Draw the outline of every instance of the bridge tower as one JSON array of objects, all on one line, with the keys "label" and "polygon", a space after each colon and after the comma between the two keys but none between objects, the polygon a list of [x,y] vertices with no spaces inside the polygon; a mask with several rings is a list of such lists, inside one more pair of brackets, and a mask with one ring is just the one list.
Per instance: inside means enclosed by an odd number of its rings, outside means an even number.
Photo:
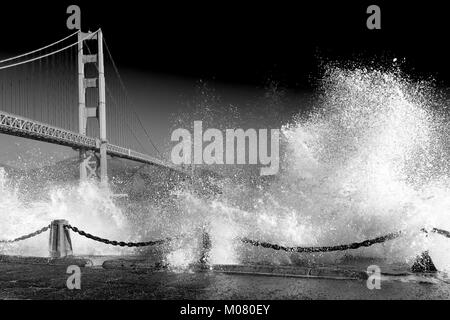
[{"label": "bridge tower", "polygon": [[[100,151],[98,156],[95,152],[84,149],[80,149],[79,153],[80,159],[80,179],[83,180],[91,178],[100,178],[102,185],[107,185],[107,148],[106,125],[106,107],[105,84],[103,48],[103,39],[102,30],[100,29],[94,33],[89,32],[85,33],[80,31],[78,35],[78,78],[79,100],[79,134],[87,135],[87,126],[89,118],[97,118],[99,126],[99,137],[97,140],[97,146]],[[98,106],[86,106],[86,93],[87,89],[96,89],[98,92]],[[84,41],[90,41],[97,40],[97,54],[83,54]],[[96,78],[85,78],[85,64],[95,64],[98,74]]]}]

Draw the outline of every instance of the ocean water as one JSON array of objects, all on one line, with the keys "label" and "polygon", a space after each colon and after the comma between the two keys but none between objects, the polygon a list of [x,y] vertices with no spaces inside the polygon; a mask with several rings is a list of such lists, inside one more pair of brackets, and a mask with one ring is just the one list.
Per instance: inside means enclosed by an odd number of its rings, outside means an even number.
[{"label": "ocean water", "polygon": [[[131,215],[112,197],[112,192],[89,182],[50,188],[47,196],[39,200],[23,201],[21,192],[3,171],[0,175],[0,214],[2,218],[0,238],[10,239],[42,227],[54,219],[67,219],[71,224],[101,237],[124,241],[139,241],[183,234],[182,238],[164,246],[164,259],[175,268],[183,268],[200,258],[202,232],[206,231],[211,239],[210,262],[223,264],[244,263],[296,264],[339,261],[348,256],[382,258],[392,262],[410,262],[424,250],[428,250],[439,270],[450,269],[450,240],[438,235],[425,234],[419,229],[435,227],[450,230],[450,189],[448,131],[448,119],[444,98],[431,82],[414,80],[399,71],[373,68],[329,66],[324,72],[314,105],[281,126],[280,173],[272,179],[259,183],[250,184],[238,179],[221,180],[222,195],[214,197],[203,197],[185,185],[171,191],[172,205],[168,208],[158,204],[139,204]],[[333,253],[301,254],[280,252],[242,244],[237,238],[244,237],[289,246],[321,246],[342,244],[374,238],[399,230],[406,231],[403,237],[367,248]],[[132,249],[107,246],[72,234],[75,254],[146,254]],[[15,244],[0,245],[0,252],[4,254],[47,255],[48,234]]]}]

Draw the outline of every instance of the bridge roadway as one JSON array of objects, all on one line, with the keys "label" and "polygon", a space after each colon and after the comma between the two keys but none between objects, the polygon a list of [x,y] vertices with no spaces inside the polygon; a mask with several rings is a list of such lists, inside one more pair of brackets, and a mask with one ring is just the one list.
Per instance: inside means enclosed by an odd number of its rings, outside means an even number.
[{"label": "bridge roadway", "polygon": [[[91,137],[33,120],[24,117],[11,114],[0,110],[0,132],[6,134],[32,139],[79,149],[83,148],[89,150],[100,151],[100,139]],[[107,154],[114,157],[122,158],[170,169],[189,176],[192,175],[188,171],[182,168],[163,161],[153,157],[133,150],[107,143]]]}]

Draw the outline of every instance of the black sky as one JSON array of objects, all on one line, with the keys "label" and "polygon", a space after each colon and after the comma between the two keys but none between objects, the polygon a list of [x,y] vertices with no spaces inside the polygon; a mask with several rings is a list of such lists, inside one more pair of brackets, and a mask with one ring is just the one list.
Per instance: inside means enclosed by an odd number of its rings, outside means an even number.
[{"label": "black sky", "polygon": [[[288,2],[273,1],[269,3],[217,2],[166,2],[162,5],[152,1],[129,1],[125,2],[105,1],[34,1],[29,3],[15,2],[2,6],[0,25],[2,32],[3,51],[14,53],[41,46],[69,33],[64,25],[67,17],[65,12],[68,5],[77,3],[82,9],[82,24],[84,31],[102,26],[108,41],[114,49],[114,55],[121,66],[145,72],[216,80],[222,82],[258,85],[271,78],[293,88],[310,88],[321,60],[371,59],[375,58],[379,61],[388,60],[394,57],[406,58],[405,68],[411,68],[416,76],[433,76],[442,81],[450,79],[447,13],[444,4],[422,3],[391,1],[314,1],[312,5],[302,1]],[[368,30],[366,26],[366,7],[372,3],[381,6],[382,30]]]},{"label": "black sky", "polygon": [[[242,2],[221,1],[171,2],[157,3],[153,1],[57,1],[13,1],[1,4],[0,27],[2,38],[0,45],[0,57],[9,57],[41,47],[66,36],[71,33],[66,27],[66,8],[73,3],[81,6],[82,31],[103,29],[106,40],[139,109],[139,115],[157,145],[163,150],[171,134],[172,114],[194,99],[197,93],[197,80],[203,80],[206,84],[220,85],[218,92],[221,97],[235,102],[240,107],[253,103],[256,97],[264,94],[266,84],[271,80],[294,92],[311,92],[320,77],[320,64],[327,61],[352,62],[357,61],[366,66],[373,62],[378,66],[391,65],[394,57],[402,61],[401,68],[411,77],[436,79],[439,85],[448,87],[450,83],[450,56],[448,14],[444,3],[423,2],[419,4],[407,1],[316,1],[309,3],[302,1]],[[0,135],[0,142],[7,152],[0,154],[0,162],[29,158],[36,163],[33,157],[27,155],[34,145],[33,141]],[[367,8],[371,3],[381,7],[381,30],[368,30],[366,26]],[[72,150],[42,143],[37,156],[54,152],[53,156],[56,160],[74,155]],[[295,100],[291,109],[303,108],[303,103]]]}]

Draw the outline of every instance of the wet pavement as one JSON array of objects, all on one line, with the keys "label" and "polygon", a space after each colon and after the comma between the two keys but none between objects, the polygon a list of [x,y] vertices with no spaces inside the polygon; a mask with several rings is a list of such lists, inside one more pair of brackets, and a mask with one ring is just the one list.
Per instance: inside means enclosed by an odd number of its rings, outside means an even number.
[{"label": "wet pavement", "polygon": [[[320,269],[324,278],[300,275],[295,276],[295,272],[302,269],[263,267],[259,266],[253,267],[246,266],[236,267],[219,266],[211,270],[194,269],[177,271],[152,267],[141,260],[126,259],[112,260],[102,259],[101,264],[81,266],[81,290],[69,290],[65,284],[69,276],[66,272],[68,265],[73,262],[50,264],[43,259],[34,261],[30,259],[0,259],[0,299],[197,299],[201,300],[218,299],[371,299],[450,299],[450,284],[444,274],[413,274],[394,268],[382,276],[381,289],[368,290],[365,277],[349,277],[338,280],[333,275],[339,274],[339,270],[345,271],[343,275],[357,275],[358,266],[335,266],[330,274],[327,268]],[[309,275],[317,273],[319,268],[309,268]],[[103,263],[109,260],[109,265]],[[269,271],[277,275],[270,275]],[[279,272],[284,270],[284,274]]]}]

